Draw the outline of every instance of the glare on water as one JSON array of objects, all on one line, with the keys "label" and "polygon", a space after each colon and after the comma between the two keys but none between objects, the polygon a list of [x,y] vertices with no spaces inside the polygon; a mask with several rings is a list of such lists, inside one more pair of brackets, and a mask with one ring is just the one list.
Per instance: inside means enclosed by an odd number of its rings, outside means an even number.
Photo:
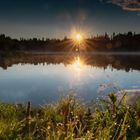
[{"label": "glare on water", "polygon": [[77,57],[76,57],[72,65],[73,65],[73,68],[77,71],[81,71],[83,66],[83,62],[81,60],[79,56]]}]

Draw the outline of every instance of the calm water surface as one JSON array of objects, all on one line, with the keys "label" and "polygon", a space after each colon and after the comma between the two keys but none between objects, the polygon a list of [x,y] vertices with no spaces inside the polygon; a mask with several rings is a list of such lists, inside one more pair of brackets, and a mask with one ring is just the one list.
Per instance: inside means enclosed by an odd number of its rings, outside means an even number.
[{"label": "calm water surface", "polygon": [[[123,89],[127,89],[140,90],[140,68],[139,61],[140,56],[134,59],[129,59],[128,56],[122,59],[118,56],[117,58],[100,56],[86,59],[86,57],[76,56],[70,56],[70,60],[65,62],[61,59],[63,56],[58,57],[54,56],[50,56],[46,58],[37,56],[31,56],[33,57],[28,57],[28,61],[23,59],[22,57],[10,58],[1,58],[0,75],[0,101],[5,102],[21,102],[19,103],[30,101],[35,105],[39,105],[56,101],[60,96],[68,94],[71,92],[76,92],[78,98],[87,102],[95,100],[99,97],[104,96],[109,92]],[[67,57],[63,59],[68,59]],[[7,66],[5,69],[5,64]]]}]

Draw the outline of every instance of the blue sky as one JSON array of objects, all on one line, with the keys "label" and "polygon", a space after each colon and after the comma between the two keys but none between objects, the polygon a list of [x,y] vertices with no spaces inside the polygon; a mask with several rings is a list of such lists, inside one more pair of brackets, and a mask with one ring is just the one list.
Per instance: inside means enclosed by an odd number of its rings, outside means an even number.
[{"label": "blue sky", "polygon": [[103,34],[106,32],[110,34],[114,32],[118,33],[121,32],[126,32],[131,31],[135,32],[140,33],[140,1],[138,0],[80,0],[0,0],[0,33],[4,33],[15,38],[23,37],[27,38],[32,37],[37,37],[62,38],[66,35],[69,36],[72,29],[75,28],[80,28],[84,32],[86,32],[88,36],[99,34]]}]

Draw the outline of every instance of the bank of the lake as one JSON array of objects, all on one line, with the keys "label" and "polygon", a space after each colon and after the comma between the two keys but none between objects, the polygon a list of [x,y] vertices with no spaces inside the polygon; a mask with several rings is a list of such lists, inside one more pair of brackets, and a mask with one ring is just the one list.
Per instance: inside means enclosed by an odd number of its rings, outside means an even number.
[{"label": "bank of the lake", "polygon": [[53,104],[48,104],[37,108],[33,107],[29,101],[27,105],[17,104],[0,103],[0,139],[5,140],[5,139],[10,140],[18,139],[43,140],[93,140],[97,139],[99,140],[103,139],[108,140],[140,140],[140,100],[138,100],[132,105],[127,104],[126,98],[126,94],[124,93],[121,99],[118,99],[115,94],[111,93],[105,100],[101,100],[92,105],[93,106],[88,107],[84,105],[80,102],[72,95],[67,96],[62,98],[57,102]]}]

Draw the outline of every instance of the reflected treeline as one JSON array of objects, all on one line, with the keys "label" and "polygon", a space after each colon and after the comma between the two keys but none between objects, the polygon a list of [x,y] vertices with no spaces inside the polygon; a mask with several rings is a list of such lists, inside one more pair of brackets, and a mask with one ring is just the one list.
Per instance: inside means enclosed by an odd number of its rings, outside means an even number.
[{"label": "reflected treeline", "polygon": [[131,70],[140,70],[140,56],[138,55],[99,55],[93,55],[81,54],[83,55],[75,54],[55,54],[51,55],[39,54],[24,54],[18,53],[12,54],[1,54],[0,57],[0,67],[4,68],[2,69],[8,69],[6,68],[10,67],[15,64],[22,64],[20,65],[29,64],[37,65],[42,64],[48,64],[46,65],[52,64],[56,65],[57,64],[64,64],[65,66],[69,65],[73,63],[76,57],[79,57],[82,62],[86,65],[94,67],[104,68],[105,70],[109,65],[112,69],[122,70],[126,70],[124,71],[128,72]]}]

